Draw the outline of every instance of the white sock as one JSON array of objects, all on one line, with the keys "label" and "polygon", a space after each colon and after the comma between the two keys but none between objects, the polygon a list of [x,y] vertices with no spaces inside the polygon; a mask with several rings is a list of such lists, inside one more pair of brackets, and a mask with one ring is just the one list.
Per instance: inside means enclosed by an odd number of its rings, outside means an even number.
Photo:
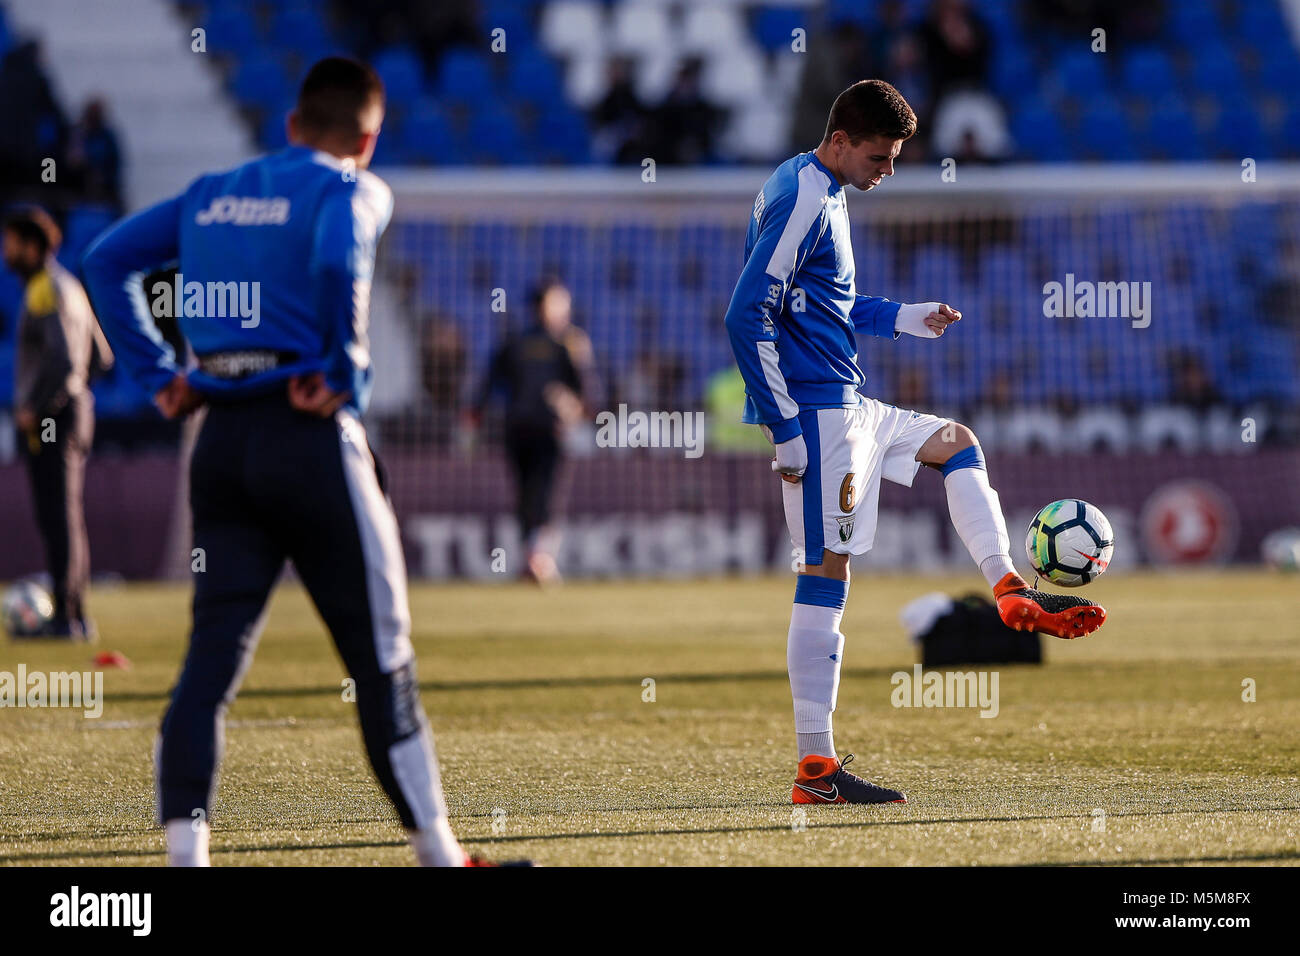
[{"label": "white sock", "polygon": [[797,733],[798,758],[801,762],[807,756],[814,755],[835,758],[835,752],[832,729],[822,733]]},{"label": "white sock", "polygon": [[794,704],[795,727],[800,759],[810,754],[833,757],[832,716],[836,704],[845,636],[839,630],[844,608],[794,603],[787,645],[787,662]]},{"label": "white sock", "polygon": [[425,829],[409,832],[408,837],[417,857],[419,864],[426,867],[464,867],[466,860],[466,855],[453,833],[446,817],[439,817]]},{"label": "white sock", "polygon": [[989,485],[987,473],[983,468],[963,467],[951,471],[944,480],[951,519],[961,539],[992,588],[1006,574],[1015,570],[1010,557],[1010,541],[997,492]]},{"label": "white sock", "polygon": [[165,826],[168,865],[174,867],[210,867],[209,853],[210,833],[209,824],[204,820],[196,820],[188,818],[179,818],[166,821]]}]

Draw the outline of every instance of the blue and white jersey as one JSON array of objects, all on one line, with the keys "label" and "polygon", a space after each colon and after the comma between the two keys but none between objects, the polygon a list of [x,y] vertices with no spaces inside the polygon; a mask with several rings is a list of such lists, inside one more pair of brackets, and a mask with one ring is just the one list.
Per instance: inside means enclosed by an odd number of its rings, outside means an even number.
[{"label": "blue and white jersey", "polygon": [[152,396],[181,371],[176,358],[156,327],[141,285],[145,274],[172,264],[180,266],[172,303],[182,332],[202,364],[203,357],[274,353],[274,366],[233,377],[192,370],[187,374],[193,388],[218,397],[258,392],[293,375],[322,371],[333,391],[351,393],[347,405],[359,414],[367,405],[373,379],[367,337],[370,290],[376,245],[391,216],[394,202],[390,188],[375,175],[308,147],[293,146],[229,170],[200,177],[181,195],[144,210],[115,225],[92,244],[82,260],[86,284],[102,326],[125,370]]},{"label": "blue and white jersey", "polygon": [[748,228],[744,267],[725,316],[726,327],[747,392],[743,421],[767,425],[778,444],[802,433],[797,417],[801,409],[854,407],[862,400],[857,390],[865,381],[857,362],[856,333],[896,337],[895,324],[899,304],[880,297],[858,295],[844,189],[811,151],[791,158],[776,169],[756,198]]}]

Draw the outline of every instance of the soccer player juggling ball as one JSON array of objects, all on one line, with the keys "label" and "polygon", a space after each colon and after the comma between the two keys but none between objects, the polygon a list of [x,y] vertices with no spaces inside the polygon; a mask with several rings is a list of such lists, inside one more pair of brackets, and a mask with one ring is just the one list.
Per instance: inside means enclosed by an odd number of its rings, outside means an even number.
[{"label": "soccer player juggling ball", "polygon": [[[126,369],[169,418],[209,405],[193,456],[190,479],[195,547],[204,557],[196,571],[190,646],[161,729],[157,757],[159,815],[165,827],[169,862],[180,865],[207,865],[210,804],[222,741],[221,719],[252,659],[269,595],[287,558],[292,559],[354,681],[363,740],[375,773],[397,811],[421,863],[463,866],[468,860],[450,829],[430,730],[419,700],[407,598],[406,575],[397,522],[359,417],[367,405],[372,376],[367,337],[369,294],[376,245],[391,216],[393,200],[388,186],[367,170],[385,113],[382,84],[370,66],[333,56],[311,67],[289,120],[290,147],[227,171],[199,177],[184,193],[127,218],[98,239],[84,256],[84,270],[101,322]],[[207,294],[175,305],[181,329],[197,357],[198,369],[185,372],[153,323],[141,290],[141,274],[176,260],[186,288],[198,282]],[[241,290],[241,302],[261,303],[257,310],[207,308],[216,291]]]},{"label": "soccer player juggling ball", "polygon": [[755,202],[748,227],[744,267],[726,314],[726,329],[747,389],[743,421],[761,425],[776,447],[772,469],[781,475],[786,519],[795,547],[803,552],[788,637],[787,660],[794,705],[799,764],[792,796],[795,803],[903,803],[905,795],[849,774],[836,756],[831,729],[845,638],[839,629],[848,593],[850,555],[869,551],[875,530],[881,478],[910,486],[922,463],[942,471],[952,522],[995,594],[1000,615],[1008,625],[1070,639],[1087,634],[1103,624],[1105,609],[1086,600],[1032,590],[1017,574],[1009,556],[1009,540],[997,493],[990,487],[980,446],[969,427],[931,415],[896,408],[858,393],[865,379],[857,364],[856,335],[938,337],[963,316],[945,302],[903,304],[857,292],[844,186],[869,191],[890,175],[903,143],[916,133],[916,115],[896,89],[881,80],[864,80],[849,87],[834,100],[822,144],[783,163],[765,183]]}]

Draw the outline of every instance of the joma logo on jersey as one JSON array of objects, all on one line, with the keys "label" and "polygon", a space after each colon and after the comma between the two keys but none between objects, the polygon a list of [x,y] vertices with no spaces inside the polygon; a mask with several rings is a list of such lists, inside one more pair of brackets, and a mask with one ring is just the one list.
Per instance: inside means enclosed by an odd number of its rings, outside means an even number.
[{"label": "joma logo on jersey", "polygon": [[195,215],[195,222],[199,225],[219,224],[250,225],[281,225],[289,221],[290,203],[287,197],[250,197],[222,196],[213,199],[209,206]]}]

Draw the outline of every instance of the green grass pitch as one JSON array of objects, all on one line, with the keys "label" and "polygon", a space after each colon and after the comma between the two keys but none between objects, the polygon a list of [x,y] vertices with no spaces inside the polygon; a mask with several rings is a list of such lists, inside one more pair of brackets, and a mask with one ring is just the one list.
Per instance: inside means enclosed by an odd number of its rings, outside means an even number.
[{"label": "green grass pitch", "polygon": [[[897,616],[902,604],[927,590],[972,591],[977,579],[856,575],[845,620],[846,660],[835,724],[839,748],[857,753],[856,771],[909,793],[908,806],[808,808],[803,822],[789,802],[795,752],[783,647],[793,586],[791,578],[572,584],[546,593],[523,585],[415,587],[411,599],[423,700],[436,734],[453,824],[471,850],[494,858],[529,857],[547,865],[768,864],[907,865],[1297,863],[1300,859],[1300,660],[1295,580],[1261,571],[1113,575],[1087,589],[1111,611],[1102,631],[1073,643],[1046,638],[1045,666],[1000,668],[1000,713],[990,720],[973,709],[894,708],[890,675],[915,663]],[[290,584],[279,589],[253,667],[229,716],[226,757],[212,816],[214,865],[408,865],[413,861],[395,817],[369,773],[338,659],[302,591]],[[153,826],[152,743],[184,647],[190,590],[180,586],[131,585],[92,594],[103,649],[121,650],[135,666],[105,673],[105,711],[98,721],[61,709],[0,709],[0,864],[157,865],[164,861],[161,832]],[[0,670],[81,670],[91,666],[88,647],[0,642]],[[1242,700],[1245,680],[1254,681],[1256,701]]]}]

